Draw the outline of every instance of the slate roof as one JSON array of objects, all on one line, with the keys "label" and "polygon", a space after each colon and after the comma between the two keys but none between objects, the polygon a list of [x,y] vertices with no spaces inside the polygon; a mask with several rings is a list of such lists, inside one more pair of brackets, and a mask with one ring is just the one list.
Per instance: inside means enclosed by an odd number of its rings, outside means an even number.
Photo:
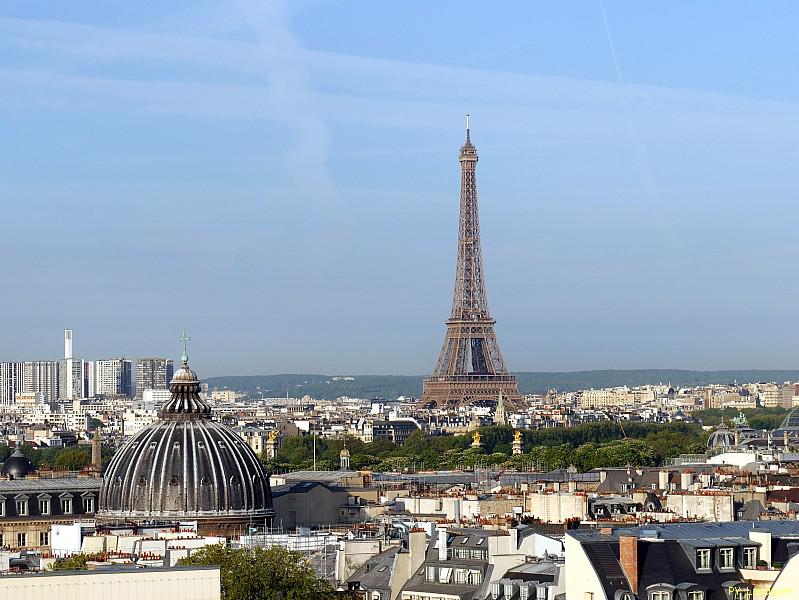
[{"label": "slate roof", "polygon": [[764,521],[760,522],[689,523],[649,525],[615,530],[611,533],[603,533],[597,530],[573,530],[566,533],[579,541],[601,581],[607,597],[612,599],[618,590],[630,591],[629,583],[620,564],[619,534],[638,534],[638,552],[639,596],[643,597],[647,587],[658,584],[678,586],[682,584],[694,584],[707,591],[706,600],[728,600],[724,589],[729,583],[742,580],[738,570],[720,572],[714,565],[712,571],[698,572],[694,565],[696,548],[740,547],[760,546],[749,538],[749,533],[752,529],[770,531],[774,537],[772,544],[772,560],[783,563],[795,552],[799,552],[799,521]]},{"label": "slate roof", "polygon": [[361,588],[368,591],[390,589],[390,582],[395,558],[399,550],[399,547],[393,547],[369,559],[350,576],[345,583],[359,582]]},{"label": "slate roof", "polygon": [[88,478],[64,477],[61,478],[21,479],[15,480],[0,480],[0,494],[19,493],[53,492],[76,491],[82,492],[87,491],[99,492],[102,481],[98,478]]},{"label": "slate roof", "polygon": [[[464,600],[482,599],[486,597],[493,567],[487,560],[456,558],[451,558],[445,561],[439,561],[438,533],[428,546],[424,562],[421,567],[409,580],[402,589],[406,591],[410,591],[457,596]],[[429,582],[425,578],[426,566],[471,569],[479,569],[482,573],[482,583],[478,586],[465,584]],[[487,538],[497,535],[498,531],[491,531],[480,529],[453,529],[447,531],[448,547],[478,548],[488,550]]]}]

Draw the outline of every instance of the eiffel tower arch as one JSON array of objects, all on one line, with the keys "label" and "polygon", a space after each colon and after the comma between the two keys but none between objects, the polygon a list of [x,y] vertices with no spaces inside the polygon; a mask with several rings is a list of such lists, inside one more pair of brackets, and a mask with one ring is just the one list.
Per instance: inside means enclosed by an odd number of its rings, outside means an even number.
[{"label": "eiffel tower arch", "polygon": [[508,408],[519,408],[524,404],[515,377],[509,373],[505,365],[494,330],[495,321],[489,313],[484,277],[479,225],[478,201],[476,177],[477,151],[470,138],[469,120],[467,115],[466,141],[460,150],[461,177],[458,252],[454,293],[450,317],[446,322],[446,331],[442,348],[432,375],[424,379],[423,393],[419,405],[425,408],[454,408],[482,401],[497,401],[501,393]]}]

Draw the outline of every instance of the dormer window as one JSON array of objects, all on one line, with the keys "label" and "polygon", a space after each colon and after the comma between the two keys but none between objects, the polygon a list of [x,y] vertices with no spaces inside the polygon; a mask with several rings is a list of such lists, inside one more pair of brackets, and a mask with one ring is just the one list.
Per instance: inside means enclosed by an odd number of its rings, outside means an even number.
[{"label": "dormer window", "polygon": [[698,549],[696,552],[696,568],[699,570],[711,570],[711,553],[710,549]]},{"label": "dormer window", "polygon": [[734,548],[720,548],[719,553],[718,562],[720,570],[729,570],[734,569]]},{"label": "dormer window", "polygon": [[704,592],[700,590],[692,590],[694,591],[689,591],[687,594],[687,600],[704,600]]},{"label": "dormer window", "polygon": [[747,547],[743,549],[742,556],[742,564],[743,568],[748,569],[756,569],[757,553],[757,548],[753,547]]},{"label": "dormer window", "polygon": [[673,600],[673,595],[674,587],[669,584],[661,583],[648,586],[646,596],[641,593],[641,599],[646,598],[646,600]]}]

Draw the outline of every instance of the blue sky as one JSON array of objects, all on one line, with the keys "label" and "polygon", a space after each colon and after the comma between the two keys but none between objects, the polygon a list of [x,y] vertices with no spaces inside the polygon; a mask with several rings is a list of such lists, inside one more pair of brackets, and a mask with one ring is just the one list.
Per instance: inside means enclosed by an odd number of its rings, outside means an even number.
[{"label": "blue sky", "polygon": [[190,331],[192,362],[202,375],[292,372],[361,373],[427,373],[434,366],[450,307],[457,234],[458,162],[466,111],[473,115],[473,137],[481,157],[478,177],[489,300],[506,360],[512,370],[566,370],[608,368],[793,368],[797,363],[797,177],[799,127],[798,10],[795,3],[483,2],[183,2],[155,3],[6,1],[0,4],[0,248],[4,264],[0,361],[60,356],[62,328],[74,328],[76,352],[86,357],[178,355],[180,329]]}]

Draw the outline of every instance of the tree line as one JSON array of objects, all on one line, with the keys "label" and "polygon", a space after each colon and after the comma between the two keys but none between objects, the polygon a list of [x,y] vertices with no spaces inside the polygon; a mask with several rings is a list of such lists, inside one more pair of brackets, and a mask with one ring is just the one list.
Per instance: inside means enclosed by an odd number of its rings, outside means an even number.
[{"label": "tree line", "polygon": [[287,471],[313,468],[315,443],[316,447],[316,468],[320,470],[334,470],[339,468],[339,454],[345,443],[350,453],[350,468],[357,470],[392,471],[399,470],[445,470],[495,465],[515,469],[553,469],[573,466],[583,472],[599,467],[621,467],[631,464],[638,466],[656,466],[665,459],[684,453],[699,453],[705,451],[706,434],[699,425],[688,423],[628,423],[623,428],[616,423],[603,422],[584,424],[570,428],[554,428],[522,431],[523,455],[512,455],[514,431],[511,427],[493,426],[479,428],[481,439],[481,448],[471,448],[472,434],[432,436],[420,430],[413,432],[402,446],[385,439],[367,443],[356,438],[334,439],[306,436],[285,438],[276,458],[265,462],[272,471]]}]

